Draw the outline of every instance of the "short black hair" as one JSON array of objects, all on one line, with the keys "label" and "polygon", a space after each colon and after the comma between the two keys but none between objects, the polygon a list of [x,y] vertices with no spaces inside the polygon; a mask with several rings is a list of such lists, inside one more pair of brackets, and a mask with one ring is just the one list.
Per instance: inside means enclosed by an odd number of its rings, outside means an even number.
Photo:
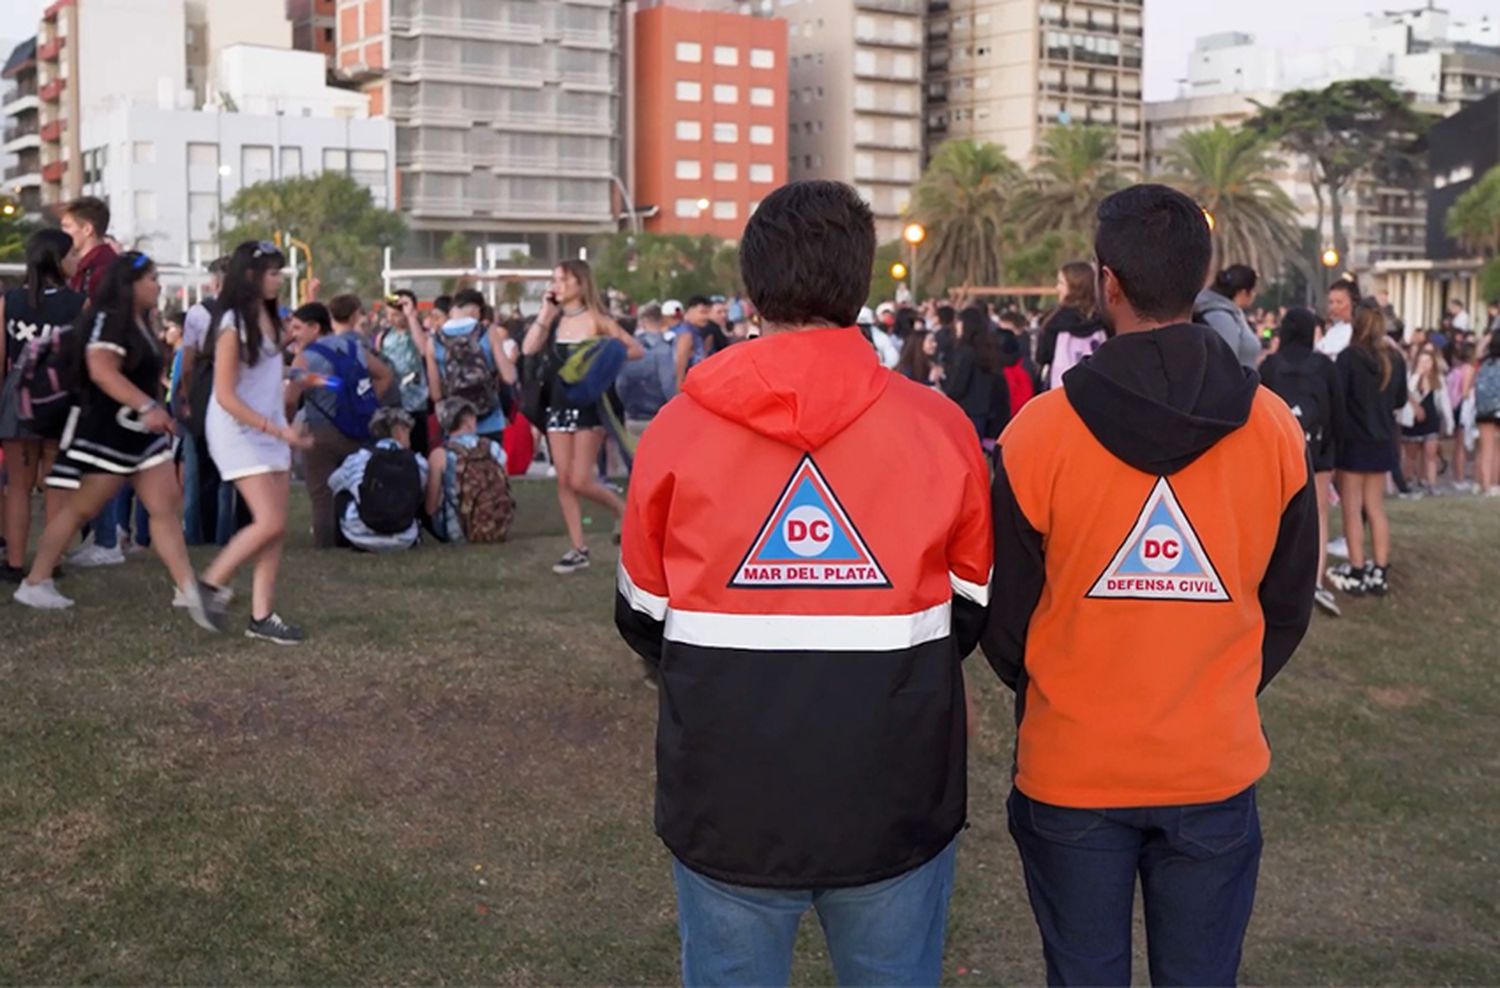
[{"label": "short black hair", "polygon": [[483,312],[487,305],[485,298],[482,292],[472,288],[459,291],[452,300],[452,308],[463,308],[471,306],[477,307]]},{"label": "short black hair", "polygon": [[701,295],[695,295],[688,298],[684,304],[684,309],[692,309],[701,306],[710,306],[713,304],[708,297]]},{"label": "short black hair", "polygon": [[405,297],[410,299],[414,305],[418,304],[419,300],[417,296],[412,290],[403,288],[398,289],[391,293],[393,297]]},{"label": "short black hair", "polygon": [[1307,308],[1298,307],[1289,309],[1281,320],[1278,331],[1278,336],[1283,344],[1297,344],[1309,347],[1313,345],[1319,320],[1316,314]]},{"label": "short black hair", "polygon": [[336,295],[328,304],[329,313],[336,322],[346,323],[352,320],[362,310],[362,303],[358,296],[351,293]]},{"label": "short black hair", "polygon": [[1007,309],[1000,313],[997,320],[1002,326],[1008,326],[1018,330],[1024,330],[1027,326],[1027,320],[1023,314],[1013,309]]},{"label": "short black hair", "polygon": [[1211,233],[1203,210],[1188,196],[1160,184],[1137,184],[1106,197],[1098,207],[1094,249],[1099,268],[1112,271],[1134,312],[1141,318],[1154,321],[1187,320],[1205,282],[1212,257]]},{"label": "short black hair", "polygon": [[1359,288],[1356,282],[1348,279],[1341,279],[1336,281],[1329,287],[1329,291],[1341,291],[1345,293],[1349,299],[1351,306],[1357,305],[1361,298]]},{"label": "short black hair", "polygon": [[800,181],[783,186],[765,199],[747,224],[740,247],[741,270],[749,298],[766,322],[781,325],[813,325],[852,326],[869,295],[876,243],[873,212],[850,185],[829,181]]},{"label": "short black hair", "polygon": [[946,326],[954,324],[957,317],[957,312],[953,306],[944,304],[938,307],[936,311],[938,320],[942,325]]},{"label": "short black hair", "polygon": [[1213,287],[1215,292],[1223,297],[1231,299],[1242,291],[1254,291],[1258,284],[1258,275],[1254,269],[1245,264],[1236,264],[1223,269],[1216,277]]},{"label": "short black hair", "polygon": [[445,314],[451,311],[453,304],[453,299],[451,295],[438,295],[434,300],[433,305],[434,309]]}]

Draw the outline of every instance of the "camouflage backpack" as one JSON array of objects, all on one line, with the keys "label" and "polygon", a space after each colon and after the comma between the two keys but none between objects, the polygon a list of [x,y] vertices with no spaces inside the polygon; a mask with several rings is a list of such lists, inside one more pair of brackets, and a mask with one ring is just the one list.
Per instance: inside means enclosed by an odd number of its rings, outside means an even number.
[{"label": "camouflage backpack", "polygon": [[452,441],[447,446],[449,455],[455,458],[455,499],[460,526],[468,543],[479,544],[503,543],[507,540],[515,514],[516,506],[505,470],[491,455],[488,441],[482,440],[471,448]]},{"label": "camouflage backpack", "polygon": [[482,421],[500,406],[500,392],[496,369],[484,350],[485,328],[479,325],[469,334],[462,336],[442,336],[443,360],[441,371],[444,396],[465,399],[475,406],[478,418]]}]

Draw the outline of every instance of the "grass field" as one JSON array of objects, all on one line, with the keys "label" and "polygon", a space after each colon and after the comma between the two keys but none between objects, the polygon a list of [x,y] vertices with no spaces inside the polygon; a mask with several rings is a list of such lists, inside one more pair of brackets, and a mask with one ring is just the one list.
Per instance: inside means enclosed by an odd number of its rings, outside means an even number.
[{"label": "grass field", "polygon": [[[495,550],[430,548],[388,559],[311,551],[302,535],[287,559],[281,612],[306,624],[313,640],[297,651],[201,633],[170,609],[165,571],[151,558],[67,578],[78,607],[61,617],[0,603],[0,982],[664,984],[675,980],[676,931],[667,857],[651,830],[654,697],[611,626],[614,551],[600,537],[593,570],[564,580],[547,569],[565,547],[548,484],[524,484],[517,542]],[[1385,601],[1351,602],[1342,621],[1323,620],[1263,704],[1276,759],[1260,795],[1267,851],[1242,977],[1258,984],[1492,983],[1500,978],[1500,720],[1500,503],[1461,499],[1395,505],[1395,594]],[[946,970],[953,983],[1038,982],[1041,953],[1003,817],[1013,721],[1010,700],[980,659],[969,664],[982,718],[971,763],[971,826],[962,843]],[[832,978],[810,921],[799,949],[797,981],[824,984]]]}]

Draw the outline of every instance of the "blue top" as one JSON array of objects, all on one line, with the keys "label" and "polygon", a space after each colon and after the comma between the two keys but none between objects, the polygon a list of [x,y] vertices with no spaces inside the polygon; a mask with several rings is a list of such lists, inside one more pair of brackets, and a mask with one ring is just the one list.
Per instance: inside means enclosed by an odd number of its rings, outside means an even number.
[{"label": "blue top", "polygon": [[689,367],[694,366],[704,360],[706,355],[705,333],[685,320],[673,327],[674,338],[683,334],[690,334],[693,340],[692,354],[689,361]]},{"label": "blue top", "polygon": [[627,418],[639,421],[651,420],[676,393],[675,364],[672,345],[662,333],[641,331],[635,335],[645,351],[644,359],[627,363],[616,380],[616,391],[624,405]]},{"label": "blue top", "polygon": [[[434,357],[439,375],[443,372],[445,356],[444,338],[464,337],[470,335],[478,326],[477,320],[470,318],[455,318],[446,323],[434,338]],[[486,435],[502,433],[508,423],[498,404],[496,409],[477,423],[477,432]],[[491,367],[496,373],[498,382],[498,371],[489,334],[487,331],[481,338],[481,347]]]},{"label": "blue top", "polygon": [[[307,423],[310,427],[316,425],[333,426],[333,404],[337,399],[337,392],[329,389],[316,388],[305,391],[303,405]],[[352,330],[333,334],[320,340],[334,347],[348,348],[348,340],[354,340],[358,345],[358,359],[368,373],[369,363],[369,345],[360,334]],[[304,351],[309,372],[332,376],[337,374],[332,362],[314,350],[309,349]]]}]

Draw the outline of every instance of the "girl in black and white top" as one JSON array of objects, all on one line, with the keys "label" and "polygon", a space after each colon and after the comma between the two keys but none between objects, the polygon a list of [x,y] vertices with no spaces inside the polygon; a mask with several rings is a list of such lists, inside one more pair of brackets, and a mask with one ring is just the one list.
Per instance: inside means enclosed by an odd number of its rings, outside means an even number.
[{"label": "girl in black and white top", "polygon": [[62,508],[47,521],[30,574],[15,593],[15,601],[37,609],[65,609],[74,603],[56,590],[52,575],[66,544],[130,481],[151,515],[153,547],[166,565],[193,620],[207,630],[218,630],[206,607],[204,587],[193,573],[182,530],[182,505],[172,452],[173,417],[161,404],[163,357],[147,320],[161,293],[155,264],[143,253],[127,252],[111,265],[90,309],[85,311],[78,328],[87,332],[82,393],[69,418],[49,485],[74,491]]},{"label": "girl in black and white top", "polygon": [[[44,229],[29,236],[26,247],[26,274],[24,284],[0,297],[0,324],[4,329],[3,349],[0,353],[0,380],[5,381],[0,397],[0,441],[3,445],[7,483],[5,488],[3,533],[7,552],[0,574],[7,582],[18,583],[25,577],[24,558],[30,539],[32,495],[39,477],[45,477],[51,469],[57,450],[57,439],[33,434],[20,420],[19,360],[28,343],[42,343],[75,324],[86,297],[68,289],[62,263],[72,249],[72,239],[60,230]],[[48,517],[60,510],[62,494],[49,489],[47,499]]]}]

